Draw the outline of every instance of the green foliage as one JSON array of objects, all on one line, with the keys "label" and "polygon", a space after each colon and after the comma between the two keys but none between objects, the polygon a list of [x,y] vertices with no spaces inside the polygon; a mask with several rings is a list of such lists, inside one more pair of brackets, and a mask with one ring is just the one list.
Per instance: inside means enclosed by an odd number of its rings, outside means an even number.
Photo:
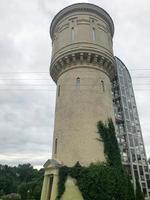
[{"label": "green foliage", "polygon": [[44,171],[44,169],[39,170],[35,169],[29,164],[22,164],[24,165],[20,165],[17,167],[10,167],[6,165],[0,165],[0,197],[4,196],[4,198],[7,194],[14,193],[18,193],[21,195],[21,199],[24,200],[40,200],[41,191],[42,187]]},{"label": "green foliage", "polygon": [[14,167],[10,167],[6,165],[0,165],[0,191],[1,195],[4,194],[16,193],[17,191],[17,180],[18,182],[16,175],[16,168]]},{"label": "green foliage", "polygon": [[102,163],[92,164],[87,167],[82,167],[78,161],[74,167],[68,167],[64,166],[59,169],[59,173],[58,194],[58,199],[60,199],[62,195],[65,190],[65,182],[68,175],[76,179],[78,187],[81,192],[84,199],[87,200],[135,200],[134,192],[133,187],[127,174],[122,165],[121,160],[118,144],[116,139],[114,126],[112,120],[109,120],[107,124],[103,124],[102,122],[98,122],[98,131],[100,138],[104,143],[104,152],[107,159],[107,163]]},{"label": "green foliage", "polygon": [[[82,195],[85,200],[114,200],[135,200],[133,188],[127,175],[125,171],[124,171],[119,168],[119,170],[107,163],[97,164],[92,164],[88,167],[84,167],[77,163],[74,167],[68,168],[70,167],[65,167],[65,174],[60,172],[59,176],[59,178],[61,173],[62,177],[61,178],[62,182],[59,182],[60,186],[59,184],[60,189],[63,185],[63,189],[58,190],[62,192],[58,194],[58,199],[60,199],[65,189],[64,187],[65,185],[65,181],[68,175],[77,180],[77,184],[80,191],[81,191]],[[61,167],[59,171],[63,170],[62,169]]]},{"label": "green foliage", "polygon": [[5,195],[1,197],[2,199],[3,200],[21,200],[21,196],[20,195],[15,193],[10,193],[12,194]]},{"label": "green foliage", "polygon": [[65,190],[65,184],[68,174],[68,167],[64,166],[60,168],[59,173],[59,177],[58,188],[58,192],[57,199],[61,199],[60,198],[64,192]]},{"label": "green foliage", "polygon": [[18,165],[17,169],[18,177],[19,175],[19,180],[22,182],[27,182],[31,181],[31,180],[34,175],[34,170],[32,166],[30,165],[32,164],[27,163],[29,164]]},{"label": "green foliage", "polygon": [[141,190],[141,188],[138,180],[136,178],[136,200],[144,200],[144,196]]},{"label": "green foliage", "polygon": [[21,196],[21,198],[22,200],[26,200],[27,198],[27,194],[28,188],[27,183],[21,183],[18,187],[18,192]]},{"label": "green foliage", "polygon": [[102,122],[101,121],[97,123],[98,133],[100,137],[101,138],[102,138],[104,145],[104,152],[106,156],[108,163],[113,166],[116,167],[122,167],[120,152],[117,141],[115,134],[115,129],[113,123],[111,119],[110,120],[109,118],[108,123],[105,124]]},{"label": "green foliage", "polygon": [[42,181],[41,184],[40,182],[38,186],[37,183],[32,192],[33,193],[33,197],[37,200],[38,199],[40,199],[41,195],[42,183],[43,185]]}]

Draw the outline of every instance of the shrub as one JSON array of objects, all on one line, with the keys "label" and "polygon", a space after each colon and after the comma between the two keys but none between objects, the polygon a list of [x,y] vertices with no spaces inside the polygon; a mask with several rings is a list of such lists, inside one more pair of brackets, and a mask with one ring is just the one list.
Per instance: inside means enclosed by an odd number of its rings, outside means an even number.
[{"label": "shrub", "polygon": [[21,199],[20,195],[15,193],[10,193],[12,194],[5,195],[0,198],[3,200],[21,200]]}]

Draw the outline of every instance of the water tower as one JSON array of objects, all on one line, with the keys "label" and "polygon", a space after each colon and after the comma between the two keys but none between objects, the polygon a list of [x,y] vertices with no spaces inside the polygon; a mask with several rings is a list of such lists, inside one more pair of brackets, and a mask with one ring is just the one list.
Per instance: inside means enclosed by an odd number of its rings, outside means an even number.
[{"label": "water tower", "polygon": [[[91,163],[95,163],[105,161],[103,146],[103,142],[98,141],[97,128],[97,121],[105,121],[109,118],[115,119],[113,111],[111,81],[113,79],[115,72],[112,38],[114,33],[114,26],[111,18],[106,11],[96,5],[84,3],[79,3],[67,7],[60,11],[54,18],[51,24],[50,30],[50,34],[52,41],[52,53],[50,69],[50,74],[57,86],[54,133],[53,138],[53,142],[52,159],[47,161],[45,165],[45,174],[41,200],[55,200],[57,193],[58,170],[61,165],[73,166],[78,160],[82,166],[87,166]],[[69,180],[68,184],[73,185],[68,187],[74,187],[72,194],[66,193],[62,199],[67,200],[71,199],[78,200],[83,199],[72,180]],[[65,190],[69,192],[69,188]]]}]

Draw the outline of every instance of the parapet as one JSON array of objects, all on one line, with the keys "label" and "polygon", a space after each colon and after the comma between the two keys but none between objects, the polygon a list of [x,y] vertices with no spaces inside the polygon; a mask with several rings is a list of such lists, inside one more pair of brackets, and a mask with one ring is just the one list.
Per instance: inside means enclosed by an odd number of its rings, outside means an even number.
[{"label": "parapet", "polygon": [[50,28],[50,35],[52,40],[53,36],[54,30],[58,22],[68,15],[69,14],[73,14],[71,13],[79,11],[84,12],[90,12],[98,15],[104,19],[105,20],[106,20],[110,27],[110,29],[112,37],[113,37],[114,33],[114,24],[112,18],[110,16],[104,9],[93,4],[87,3],[76,3],[78,4],[74,4],[67,7],[63,9],[56,15],[52,21]]}]

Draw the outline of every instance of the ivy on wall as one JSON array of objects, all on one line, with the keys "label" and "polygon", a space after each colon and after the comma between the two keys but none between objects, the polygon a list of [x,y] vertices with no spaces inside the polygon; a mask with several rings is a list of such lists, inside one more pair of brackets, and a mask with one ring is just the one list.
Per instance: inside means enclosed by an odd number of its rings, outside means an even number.
[{"label": "ivy on wall", "polygon": [[[108,120],[108,122],[104,124],[103,122],[98,122],[97,127],[98,129],[99,139],[102,139],[104,144],[104,151],[107,161],[104,163],[100,163],[92,164],[87,167],[81,166],[79,162],[76,163],[75,166],[71,167],[64,166],[59,169],[59,173],[58,192],[57,200],[60,200],[65,190],[65,183],[67,176],[71,176],[71,177],[76,179],[77,185],[83,196],[84,200],[135,200],[135,197],[133,187],[131,183],[128,175],[124,169],[121,162],[121,158],[119,149],[115,134],[115,129],[112,120]],[[142,193],[138,194],[139,195]]]},{"label": "ivy on wall", "polygon": [[69,168],[66,166],[62,166],[59,170],[59,175],[58,188],[58,192],[57,199],[59,200],[61,197],[65,190],[65,184],[67,177],[69,173],[67,172],[69,172]]}]

